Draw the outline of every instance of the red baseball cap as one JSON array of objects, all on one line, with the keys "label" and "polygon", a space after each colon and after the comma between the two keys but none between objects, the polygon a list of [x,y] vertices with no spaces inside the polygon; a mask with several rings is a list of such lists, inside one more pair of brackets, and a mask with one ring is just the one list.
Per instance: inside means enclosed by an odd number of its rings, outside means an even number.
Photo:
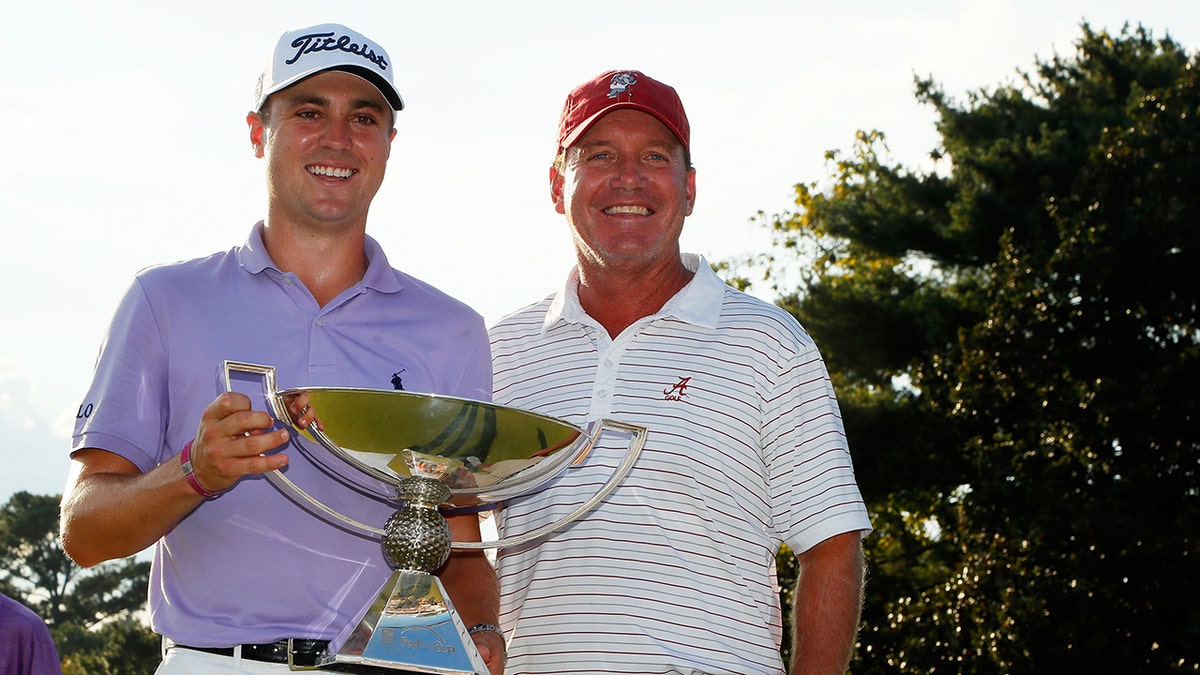
[{"label": "red baseball cap", "polygon": [[560,118],[558,138],[559,153],[573,144],[604,115],[618,108],[630,108],[650,114],[663,123],[681,142],[686,152],[690,153],[690,126],[682,103],[675,89],[635,70],[615,70],[606,72],[574,89],[568,96]]}]

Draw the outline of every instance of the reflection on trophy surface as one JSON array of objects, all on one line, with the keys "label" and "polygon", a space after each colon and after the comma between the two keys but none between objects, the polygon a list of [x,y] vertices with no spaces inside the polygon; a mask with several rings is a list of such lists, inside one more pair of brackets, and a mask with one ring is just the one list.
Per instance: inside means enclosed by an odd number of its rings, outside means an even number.
[{"label": "reflection on trophy surface", "polygon": [[[562,420],[514,408],[477,401],[394,390],[322,387],[276,390],[274,367],[225,361],[225,388],[232,390],[232,372],[260,376],[268,407],[279,421],[299,431],[297,440],[309,455],[313,449],[326,451],[356,469],[394,488],[394,494],[381,495],[397,504],[397,509],[381,528],[355,521],[315,499],[278,470],[266,474],[269,481],[315,515],[342,527],[380,539],[385,559],[393,573],[365,615],[331,642],[329,652],[317,662],[320,668],[343,672],[369,672],[379,668],[420,673],[488,675],[485,665],[434,572],[446,561],[452,548],[498,548],[536,540],[572,522],[610,493],[628,472],[644,444],[646,429],[609,420],[598,423],[590,434]],[[626,458],[596,495],[563,519],[521,537],[490,542],[453,542],[441,508],[491,508],[504,500],[534,492],[571,465],[582,462],[596,439],[606,430],[630,437]]]}]

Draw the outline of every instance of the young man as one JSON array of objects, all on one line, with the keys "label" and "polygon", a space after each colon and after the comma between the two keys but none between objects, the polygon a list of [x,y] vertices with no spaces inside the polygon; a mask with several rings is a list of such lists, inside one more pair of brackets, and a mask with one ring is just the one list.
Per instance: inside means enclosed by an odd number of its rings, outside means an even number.
[{"label": "young man", "polygon": [[[604,417],[647,427],[650,432],[640,461],[618,489],[578,522],[545,540],[502,551],[498,562],[502,601],[501,622],[509,636],[510,670],[523,672],[782,674],[780,610],[773,562],[782,542],[797,554],[801,572],[796,595],[793,673],[842,673],[847,667],[857,627],[863,582],[862,538],[871,526],[854,478],[835,395],[821,357],[809,336],[786,311],[725,286],[701,257],[680,253],[679,235],[697,197],[687,117],[675,90],[637,71],[608,71],[570,93],[560,119],[558,156],[550,173],[550,195],[574,237],[577,265],[561,291],[500,321],[491,331],[496,401],[584,424]],[[598,448],[587,466],[570,471],[535,495],[508,503],[501,513],[501,536],[519,535],[572,509],[596,491],[623,450],[616,443]]]},{"label": "young man", "polygon": [[[402,99],[394,86],[392,62],[382,47],[344,26],[329,23],[283,34],[258,80],[253,107],[246,119],[255,156],[266,160],[267,217],[253,227],[245,243],[221,254],[141,271],[122,301],[103,345],[72,444],[73,467],[63,503],[61,533],[66,552],[84,566],[154,548],[149,607],[152,625],[167,645],[162,673],[204,672],[232,667],[274,672],[280,663],[311,664],[330,638],[358,619],[390,574],[378,541],[337,528],[296,505],[261,476],[285,467],[289,478],[325,504],[360,522],[382,525],[395,508],[352,478],[329,472],[299,451],[285,429],[275,429],[261,399],[223,390],[218,370],[225,360],[274,365],[280,387],[317,386],[388,388],[398,371],[407,390],[482,399],[491,398],[490,358],[482,317],[468,307],[390,266],[378,244],[365,234],[369,207],[383,179]],[[455,553],[440,574],[465,625],[495,625],[498,603],[494,571],[481,553]],[[472,635],[494,674],[503,670],[503,640],[486,628]],[[479,540],[478,517],[471,514],[450,519],[455,540]]]}]

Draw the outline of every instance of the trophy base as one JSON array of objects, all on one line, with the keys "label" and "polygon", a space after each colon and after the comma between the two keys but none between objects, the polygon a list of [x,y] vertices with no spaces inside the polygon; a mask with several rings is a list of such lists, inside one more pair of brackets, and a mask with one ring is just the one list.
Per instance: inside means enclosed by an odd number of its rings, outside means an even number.
[{"label": "trophy base", "polygon": [[423,572],[395,571],[378,597],[339,648],[318,660],[317,667],[322,670],[351,673],[409,673],[451,675],[488,675],[489,671],[437,577]]}]

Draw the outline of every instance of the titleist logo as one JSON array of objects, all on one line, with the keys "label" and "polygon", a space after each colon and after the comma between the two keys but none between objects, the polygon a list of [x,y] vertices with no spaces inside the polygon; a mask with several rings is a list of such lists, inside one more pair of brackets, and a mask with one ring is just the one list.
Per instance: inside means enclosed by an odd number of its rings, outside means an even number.
[{"label": "titleist logo", "polygon": [[377,65],[382,70],[387,70],[388,64],[384,56],[377,54],[370,45],[354,43],[351,37],[345,35],[334,37],[334,32],[303,35],[297,38],[290,44],[297,50],[294,56],[284,62],[288,65],[295,64],[304,54],[336,50],[358,55]]}]

